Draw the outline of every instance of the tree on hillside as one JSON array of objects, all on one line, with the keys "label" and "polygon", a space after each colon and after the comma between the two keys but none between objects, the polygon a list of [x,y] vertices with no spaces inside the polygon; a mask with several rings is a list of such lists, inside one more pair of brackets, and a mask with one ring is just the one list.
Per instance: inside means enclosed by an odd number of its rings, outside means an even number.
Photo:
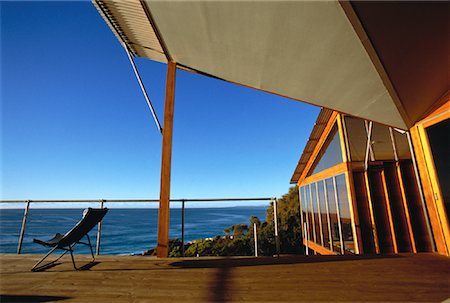
[{"label": "tree on hillside", "polygon": [[[266,211],[266,221],[262,222],[256,216],[252,216],[249,221],[249,225],[243,224],[236,224],[223,230],[226,236],[218,236],[212,239],[206,239],[193,241],[187,244],[185,248],[185,256],[246,256],[254,255],[254,223],[257,227],[258,245],[258,255],[262,255],[271,256],[276,254],[276,245],[274,233],[274,223],[273,218],[274,206],[272,202]],[[298,254],[303,253],[303,247],[301,230],[300,211],[298,192],[298,187],[291,187],[287,193],[277,200],[278,233],[280,242],[280,253],[289,254]],[[170,256],[181,256],[181,243],[179,240],[174,242],[171,248]]]},{"label": "tree on hillside", "polygon": [[[281,253],[302,253],[303,251],[300,214],[298,188],[296,186],[290,188],[287,194],[283,195],[277,202],[278,232],[280,243],[280,249]],[[274,207],[272,202],[266,212],[266,222],[262,225],[261,240],[265,242],[260,244],[265,251],[264,254],[276,253],[274,230],[274,226],[273,217]]]}]

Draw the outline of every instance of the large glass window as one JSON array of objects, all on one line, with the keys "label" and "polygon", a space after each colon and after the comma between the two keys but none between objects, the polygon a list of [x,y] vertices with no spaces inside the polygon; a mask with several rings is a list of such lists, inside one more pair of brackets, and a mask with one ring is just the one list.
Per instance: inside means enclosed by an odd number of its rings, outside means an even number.
[{"label": "large glass window", "polygon": [[301,216],[302,228],[303,234],[302,232],[302,237],[305,237],[305,233],[304,235],[305,229],[305,224],[307,221],[307,209],[306,200],[304,194],[304,187],[300,187],[299,192],[301,204]]},{"label": "large glass window", "polygon": [[371,140],[372,138],[372,146],[374,154],[376,160],[395,160],[394,153],[392,143],[388,127],[377,123],[373,123],[372,135]]},{"label": "large glass window", "polygon": [[[365,122],[363,119],[345,116],[345,122],[351,161],[356,162],[365,160],[365,156],[367,145],[367,132]],[[371,140],[372,152],[375,161],[382,160],[393,160],[395,159],[389,127],[377,123],[373,123]],[[393,130],[394,139],[396,143],[396,148],[399,159],[411,159],[408,142],[405,134],[402,134],[395,130]]]},{"label": "large glass window", "polygon": [[326,184],[326,193],[328,202],[328,206],[330,221],[331,234],[332,238],[331,240],[332,242],[333,251],[341,253],[341,248],[340,225],[338,211],[336,205],[336,198],[335,194],[333,178],[329,178],[325,180]]},{"label": "large glass window", "polygon": [[408,141],[406,133],[402,134],[397,131],[395,129],[393,132],[396,144],[398,158],[401,159],[411,159],[411,155]]},{"label": "large glass window", "polygon": [[345,116],[345,120],[348,142],[350,153],[351,161],[364,161],[366,149],[367,138],[367,134],[365,126],[364,120],[352,117]]},{"label": "large glass window", "polygon": [[299,187],[302,200],[302,214],[304,222],[307,222],[308,240],[316,243],[326,248],[338,253],[355,253],[355,247],[353,233],[353,220],[351,213],[345,174],[342,174]]},{"label": "large glass window", "polygon": [[346,175],[342,174],[335,177],[336,181],[336,186],[338,198],[339,212],[341,223],[342,236],[344,247],[345,253],[349,252],[354,253],[355,251],[354,243],[353,239],[352,222],[350,210],[350,205],[349,205],[347,188],[346,183],[345,176]]},{"label": "large glass window", "polygon": [[309,185],[305,187],[305,199],[307,204],[308,212],[307,221],[308,219],[308,232],[309,240],[311,241],[315,241],[315,232],[313,215],[311,201],[310,191],[310,187]]},{"label": "large glass window", "polygon": [[329,220],[327,203],[325,198],[325,194],[324,187],[325,183],[322,179],[321,181],[317,182],[318,195],[319,201],[319,208],[320,212],[322,229],[323,243],[322,245],[327,248],[333,249],[332,248],[329,233]]},{"label": "large glass window", "polygon": [[307,193],[306,187],[302,187],[303,189],[303,195],[302,200],[304,207],[304,211],[303,209],[304,215],[304,219],[306,223],[307,233],[308,240],[311,240],[310,233],[310,227],[309,208],[309,199]]},{"label": "large glass window", "polygon": [[315,242],[318,244],[323,245],[322,240],[321,226],[320,217],[320,213],[318,207],[317,192],[317,188],[316,183],[312,183],[314,184],[311,184],[312,207],[313,211],[315,228]]},{"label": "large glass window", "polygon": [[337,131],[337,126],[335,125],[332,130],[329,137],[332,139],[325,143],[326,149],[322,148],[323,152],[317,159],[315,165],[314,163],[314,168],[311,174],[312,175],[329,168],[334,166],[343,162],[342,156],[342,152],[340,144],[340,140],[339,135]]}]

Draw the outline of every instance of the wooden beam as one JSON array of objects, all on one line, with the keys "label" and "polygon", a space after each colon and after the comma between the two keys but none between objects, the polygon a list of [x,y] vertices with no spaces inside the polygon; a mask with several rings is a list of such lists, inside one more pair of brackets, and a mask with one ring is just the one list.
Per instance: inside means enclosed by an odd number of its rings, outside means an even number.
[{"label": "wooden beam", "polygon": [[305,167],[299,179],[298,184],[303,184],[303,180],[305,179],[312,167],[314,163],[314,162],[319,155],[321,150],[327,139],[333,127],[336,120],[336,118],[338,114],[337,112],[333,112],[328,121],[326,126],[317,143],[308,161],[305,165]]},{"label": "wooden beam", "polygon": [[419,122],[424,128],[428,127],[448,119],[450,119],[450,101],[447,101],[444,105],[433,112],[432,116],[429,117],[431,118],[425,118],[423,121]]},{"label": "wooden beam", "polygon": [[326,248],[312,241],[304,239],[303,241],[305,246],[307,245],[308,247],[309,248],[320,255],[337,255],[337,253]]},{"label": "wooden beam", "polygon": [[320,172],[306,178],[303,181],[299,186],[302,186],[308,184],[313,183],[320,180],[328,178],[347,171],[347,164],[345,163],[341,163],[334,166],[324,170]]},{"label": "wooden beam", "polygon": [[158,233],[157,256],[159,258],[168,258],[169,235],[170,203],[170,186],[171,166],[172,144],[173,123],[174,107],[175,84],[176,74],[176,63],[172,61],[168,63],[167,72],[165,106],[163,136],[161,173],[160,196],[160,202],[158,214]]}]

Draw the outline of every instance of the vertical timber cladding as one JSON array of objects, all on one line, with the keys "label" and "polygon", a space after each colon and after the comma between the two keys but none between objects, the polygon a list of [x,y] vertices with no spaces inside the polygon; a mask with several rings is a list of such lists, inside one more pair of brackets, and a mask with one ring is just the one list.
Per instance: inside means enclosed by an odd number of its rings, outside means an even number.
[{"label": "vertical timber cladding", "polygon": [[160,198],[160,202],[158,214],[158,233],[157,256],[160,258],[164,258],[168,257],[169,236],[170,202],[170,186],[171,166],[172,144],[173,123],[174,107],[175,82],[176,74],[176,63],[172,61],[168,62],[167,71],[166,90],[165,103],[164,124],[163,133],[162,156],[161,175]]},{"label": "vertical timber cladding", "polygon": [[369,204],[369,197],[366,188],[364,173],[363,171],[358,171],[354,170],[352,174],[355,191],[355,198],[357,206],[356,209],[358,213],[361,233],[361,239],[363,251],[364,253],[373,254],[377,252],[375,244],[374,231],[374,227],[371,221],[371,212]]},{"label": "vertical timber cladding", "polygon": [[368,177],[373,209],[375,222],[378,238],[380,253],[395,253],[393,238],[387,206],[386,196],[383,185],[382,169],[378,167],[370,167],[368,173]]},{"label": "vertical timber cladding", "polygon": [[424,210],[421,203],[420,193],[416,183],[415,174],[412,162],[408,160],[404,160],[399,163],[403,184],[405,190],[406,200],[408,202],[408,206],[412,230],[417,252],[431,252],[432,250],[431,240],[427,231],[427,225]]},{"label": "vertical timber cladding", "polygon": [[413,252],[413,247],[408,227],[407,216],[404,207],[403,201],[403,197],[400,186],[400,182],[401,182],[398,178],[397,170],[395,162],[384,162],[383,166],[387,192],[389,197],[391,213],[393,218],[392,221],[396,237],[398,252]]}]

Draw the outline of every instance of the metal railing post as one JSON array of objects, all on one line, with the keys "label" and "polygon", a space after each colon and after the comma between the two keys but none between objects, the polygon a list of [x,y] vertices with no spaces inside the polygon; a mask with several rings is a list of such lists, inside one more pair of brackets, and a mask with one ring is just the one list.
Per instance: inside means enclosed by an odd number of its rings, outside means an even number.
[{"label": "metal railing post", "polygon": [[258,251],[257,236],[257,228],[256,223],[253,223],[254,235],[254,241],[255,253],[255,257],[258,257]]},{"label": "metal railing post", "polygon": [[274,231],[275,235],[276,249],[277,255],[279,258],[280,252],[280,245],[278,233],[277,207],[277,199],[275,198],[273,198],[274,208]]},{"label": "metal railing post", "polygon": [[[100,255],[100,245],[101,239],[102,225],[102,221],[104,220],[101,220],[98,224],[97,236],[96,243],[96,254],[97,256]],[[105,200],[100,200],[100,208],[104,209],[104,204]]]},{"label": "metal railing post", "polygon": [[185,255],[185,236],[185,200],[182,200],[182,219],[181,217],[182,225],[182,230],[181,228],[182,236],[181,234],[182,240],[182,257],[186,256]]},{"label": "metal railing post", "polygon": [[304,222],[304,232],[305,242],[305,246],[306,250],[305,251],[306,255],[309,255],[308,239],[308,235],[307,224],[308,223]]},{"label": "metal railing post", "polygon": [[22,245],[23,243],[23,239],[25,231],[27,220],[29,209],[30,204],[30,200],[28,200],[24,202],[26,202],[26,206],[24,212],[22,224],[19,239],[17,251],[17,254],[21,254]]}]

